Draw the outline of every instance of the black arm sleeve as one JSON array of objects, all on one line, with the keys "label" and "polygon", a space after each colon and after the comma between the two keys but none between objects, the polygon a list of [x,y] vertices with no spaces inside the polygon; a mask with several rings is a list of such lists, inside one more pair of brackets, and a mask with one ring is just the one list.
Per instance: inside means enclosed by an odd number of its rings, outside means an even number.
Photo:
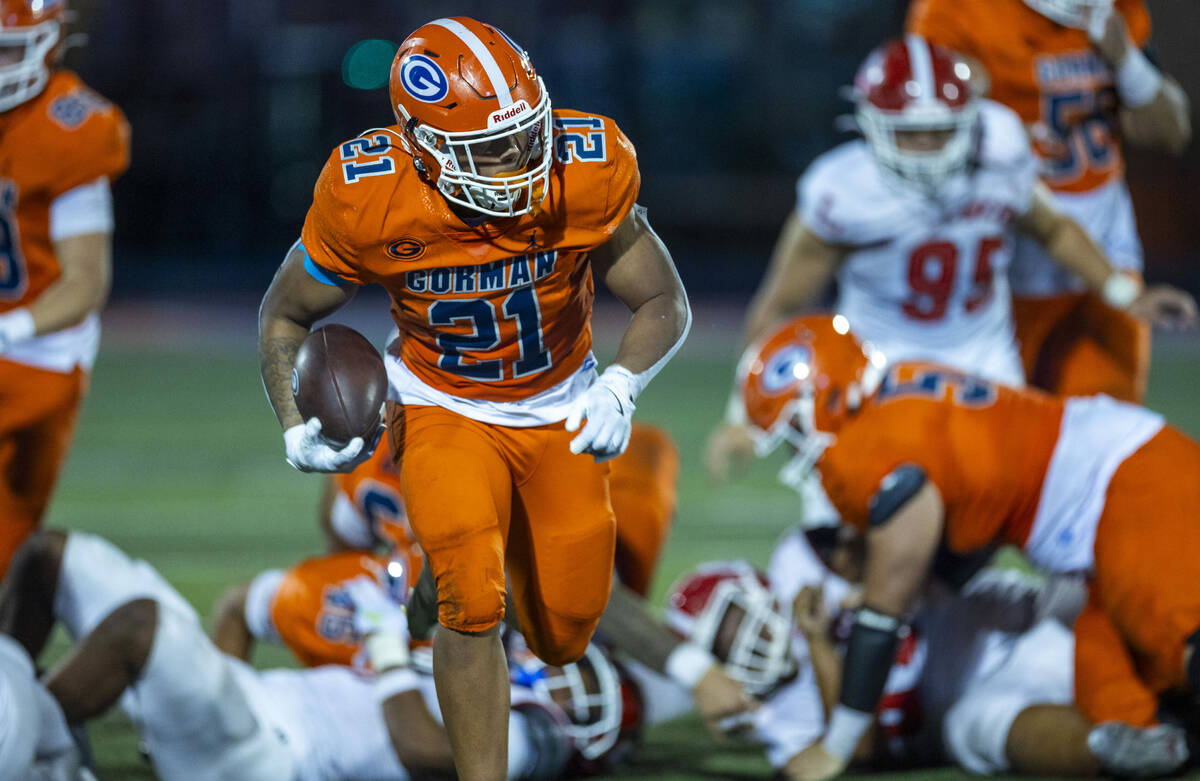
[{"label": "black arm sleeve", "polygon": [[858,611],[850,635],[845,656],[839,701],[841,705],[864,713],[873,713],[881,698],[899,645],[900,620],[864,607]]}]

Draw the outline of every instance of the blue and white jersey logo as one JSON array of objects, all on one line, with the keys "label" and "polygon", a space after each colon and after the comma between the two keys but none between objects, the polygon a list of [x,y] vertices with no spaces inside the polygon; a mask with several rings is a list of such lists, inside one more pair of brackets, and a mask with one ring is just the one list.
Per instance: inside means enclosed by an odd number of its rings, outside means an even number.
[{"label": "blue and white jersey logo", "polygon": [[416,99],[428,103],[435,103],[445,98],[449,90],[448,79],[436,62],[427,56],[419,54],[412,54],[403,61],[400,71],[401,82],[405,90]]},{"label": "blue and white jersey logo", "polygon": [[793,385],[798,381],[807,378],[810,369],[811,353],[805,346],[793,345],[784,348],[775,353],[769,358],[762,374],[763,389],[769,393],[778,393]]}]

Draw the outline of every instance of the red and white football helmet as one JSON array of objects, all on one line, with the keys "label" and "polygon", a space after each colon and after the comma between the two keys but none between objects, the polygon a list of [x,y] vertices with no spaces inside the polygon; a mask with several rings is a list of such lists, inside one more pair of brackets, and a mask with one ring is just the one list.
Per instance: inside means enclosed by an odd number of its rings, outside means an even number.
[{"label": "red and white football helmet", "polygon": [[497,28],[466,17],[440,18],[418,28],[401,44],[390,71],[390,95],[407,150],[413,155],[418,169],[449,201],[488,216],[507,217],[527,213],[537,206],[546,195],[553,158],[550,97],[524,50]]},{"label": "red and white football helmet", "polygon": [[505,633],[505,646],[512,680],[516,684],[529,687],[540,698],[561,708],[571,720],[567,732],[573,741],[578,755],[573,763],[577,770],[587,773],[603,773],[629,756],[640,736],[645,710],[639,685],[599,646],[590,642],[581,660],[560,667],[547,665],[530,652],[520,634],[512,631]]},{"label": "red and white football helmet", "polygon": [[0,0],[0,112],[5,112],[38,95],[45,87],[56,58],[60,41],[66,8],[65,0]]},{"label": "red and white football helmet", "polygon": [[848,415],[878,388],[884,375],[887,360],[876,348],[852,335],[849,322],[843,315],[808,315],[788,321],[747,350],[739,365],[738,380],[750,427],[755,435],[759,456],[771,453],[785,441],[796,451],[779,475],[782,483],[801,491],[805,479]]},{"label": "red and white football helmet", "polygon": [[1062,25],[1080,29],[1088,29],[1094,19],[1107,19],[1113,8],[1114,0],[1024,0],[1027,5],[1047,17]]},{"label": "red and white football helmet", "polygon": [[[859,68],[853,86],[858,124],[874,156],[884,169],[899,176],[901,180],[927,192],[934,190],[953,174],[966,169],[975,144],[978,104],[970,89],[970,67],[950,51],[910,34],[886,43],[874,50]],[[950,134],[940,148],[924,150],[906,149],[899,134],[918,131],[945,131]]]},{"label": "red and white football helmet", "polygon": [[745,561],[719,561],[703,564],[681,577],[669,588],[667,600],[667,623],[673,630],[712,653],[723,663],[725,671],[751,694],[763,695],[794,675],[797,668],[791,648],[792,629],[789,606],[783,606],[768,589],[767,578]]}]

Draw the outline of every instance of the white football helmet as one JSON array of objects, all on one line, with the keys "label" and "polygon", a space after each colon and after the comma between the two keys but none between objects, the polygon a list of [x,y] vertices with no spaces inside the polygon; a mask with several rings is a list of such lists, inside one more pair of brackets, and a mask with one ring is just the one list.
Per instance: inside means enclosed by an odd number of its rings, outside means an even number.
[{"label": "white football helmet", "polygon": [[5,112],[29,100],[42,92],[49,80],[51,63],[60,40],[65,9],[65,0],[0,0],[0,112]]}]

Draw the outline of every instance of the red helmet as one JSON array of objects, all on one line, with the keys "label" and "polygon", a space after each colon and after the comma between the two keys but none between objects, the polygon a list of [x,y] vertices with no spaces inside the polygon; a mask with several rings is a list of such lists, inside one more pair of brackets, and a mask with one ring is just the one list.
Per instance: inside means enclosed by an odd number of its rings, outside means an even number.
[{"label": "red helmet", "polygon": [[567,732],[574,742],[577,755],[572,764],[580,771],[592,773],[604,772],[627,757],[639,739],[645,711],[639,686],[600,646],[590,642],[582,659],[562,667],[547,665],[530,652],[519,632],[510,631],[505,633],[505,647],[512,683],[528,687],[540,698],[561,708],[571,720]]},{"label": "red helmet", "polygon": [[760,342],[748,348],[739,365],[738,380],[749,423],[756,436],[759,455],[767,455],[786,440],[797,451],[779,476],[784,483],[799,490],[804,479],[844,421],[882,381],[885,357],[868,343],[860,342],[851,332],[847,319],[841,315],[809,315],[786,322]]},{"label": "red helmet", "polygon": [[[933,189],[950,176],[965,169],[973,149],[978,107],[969,84],[971,73],[969,66],[950,51],[911,34],[886,43],[874,50],[860,67],[855,78],[854,91],[858,124],[875,157],[885,170],[895,173],[904,181],[926,190]],[[941,145],[913,148],[897,134],[917,131],[945,132],[949,135]]]},{"label": "red helmet", "polygon": [[16,49],[20,52],[18,59],[11,64],[0,64],[0,112],[7,111],[39,94],[45,87],[55,60],[65,14],[65,0],[0,0],[0,51]]},{"label": "red helmet", "polygon": [[721,660],[727,673],[753,694],[764,695],[795,674],[796,664],[791,649],[792,632],[789,608],[783,607],[769,590],[767,578],[745,561],[718,561],[701,565],[678,579],[668,591],[667,622],[672,629],[708,651]]},{"label": "red helmet", "polygon": [[509,217],[529,212],[545,197],[553,158],[551,143],[551,102],[525,51],[499,29],[467,17],[439,18],[415,30],[400,46],[391,69],[390,94],[397,120],[402,126],[406,149],[412,154],[419,171],[452,203],[490,216]]}]

